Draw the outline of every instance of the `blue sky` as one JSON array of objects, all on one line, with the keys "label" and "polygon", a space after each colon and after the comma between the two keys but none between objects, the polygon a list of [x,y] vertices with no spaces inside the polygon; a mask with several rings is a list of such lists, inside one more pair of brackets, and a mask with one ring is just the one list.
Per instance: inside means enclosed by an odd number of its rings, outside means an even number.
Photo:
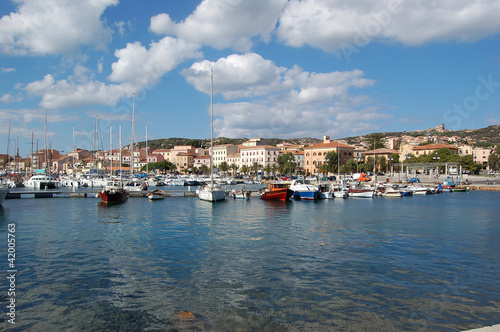
[{"label": "blue sky", "polygon": [[99,147],[109,149],[109,130],[113,127],[113,147],[118,145],[118,126],[122,126],[122,145],[130,143],[132,104],[132,93],[136,95],[135,140],[144,140],[147,126],[149,139],[175,137],[210,138],[210,67],[214,72],[214,135],[229,137],[320,137],[327,135],[336,138],[385,131],[408,131],[433,127],[443,122],[448,129],[480,128],[500,123],[500,21],[497,16],[500,11],[500,0],[411,1],[395,0],[352,1],[348,0],[218,0],[190,1],[158,0],[136,1],[103,0],[83,1],[57,0],[18,0],[3,2],[0,12],[0,115],[2,119],[0,153],[7,153],[9,122],[11,135],[10,152],[14,152],[17,140],[21,156],[27,156],[31,151],[32,132],[41,149],[44,145],[44,113],[47,112],[47,145],[66,153],[73,149],[73,126],[76,147],[91,148],[96,115],[99,119]]}]

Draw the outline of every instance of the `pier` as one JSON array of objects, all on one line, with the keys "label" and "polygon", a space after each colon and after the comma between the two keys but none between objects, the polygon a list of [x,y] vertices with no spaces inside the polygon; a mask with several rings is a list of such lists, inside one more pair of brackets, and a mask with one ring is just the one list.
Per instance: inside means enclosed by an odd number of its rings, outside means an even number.
[{"label": "pier", "polygon": [[[19,199],[42,198],[96,198],[98,191],[9,191],[5,199]],[[195,197],[197,196],[194,192],[188,191],[169,191],[165,193],[165,197]],[[129,192],[129,197],[145,197],[151,191],[144,191],[142,192]]]}]

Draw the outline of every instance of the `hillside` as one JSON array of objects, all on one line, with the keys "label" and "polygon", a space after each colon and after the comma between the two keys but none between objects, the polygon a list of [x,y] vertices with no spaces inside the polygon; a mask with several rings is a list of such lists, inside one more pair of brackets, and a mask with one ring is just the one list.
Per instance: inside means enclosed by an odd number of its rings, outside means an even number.
[{"label": "hillside", "polygon": [[[415,137],[422,136],[444,136],[448,137],[455,136],[461,137],[464,140],[472,140],[478,146],[494,146],[500,144],[500,125],[492,125],[484,128],[473,130],[443,131],[439,131],[433,128],[426,130],[420,130],[409,132],[389,132],[371,133],[374,134],[381,134],[386,137],[401,137],[406,135]],[[208,148],[210,145],[210,139],[169,138],[148,141],[149,146],[156,149],[170,149],[177,145],[190,145],[196,147],[201,147]],[[273,138],[265,138],[267,144],[275,146],[280,143],[285,142],[298,145],[302,144],[306,145],[315,144],[323,140],[316,138],[306,137],[304,138],[293,138],[289,139]],[[214,145],[229,144],[239,145],[248,140],[248,138],[232,138],[220,137],[214,139]],[[357,144],[371,135],[371,134],[366,135],[341,138],[351,145]],[[137,143],[140,149],[145,146],[145,141]]]},{"label": "hillside", "polygon": [[[149,146],[155,149],[172,149],[176,145],[190,145],[197,148],[200,147],[208,148],[210,145],[210,139],[199,139],[177,138],[168,138],[164,139],[159,139],[148,141],[148,146]],[[321,139],[308,137],[306,138],[293,138],[289,139],[273,138],[265,138],[267,144],[275,146],[278,144],[285,142],[298,145],[302,144],[306,145],[315,144],[321,142]],[[214,145],[229,144],[239,145],[248,140],[248,138],[232,138],[221,137],[217,138],[214,138]],[[145,147],[145,140],[136,144],[140,148]]]}]

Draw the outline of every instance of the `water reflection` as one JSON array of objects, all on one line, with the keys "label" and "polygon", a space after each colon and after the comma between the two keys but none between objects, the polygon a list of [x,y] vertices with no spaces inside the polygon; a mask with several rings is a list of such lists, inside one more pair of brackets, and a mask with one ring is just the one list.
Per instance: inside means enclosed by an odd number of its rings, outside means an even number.
[{"label": "water reflection", "polygon": [[[125,204],[103,208],[96,199],[10,200],[4,209],[0,210],[1,232],[6,233],[6,223],[16,220],[19,239],[19,310],[24,320],[15,328],[38,330],[48,327],[57,330],[135,330],[139,329],[262,330],[280,331],[299,330],[456,330],[498,323],[500,256],[498,207],[487,208],[497,195],[472,192],[468,197],[448,195],[394,200],[343,200],[272,202],[252,198],[248,201],[234,200],[213,204],[194,198],[169,198],[152,204],[147,199],[131,198]],[[457,204],[469,210],[467,217],[476,209],[481,220],[466,218],[456,210]]]}]

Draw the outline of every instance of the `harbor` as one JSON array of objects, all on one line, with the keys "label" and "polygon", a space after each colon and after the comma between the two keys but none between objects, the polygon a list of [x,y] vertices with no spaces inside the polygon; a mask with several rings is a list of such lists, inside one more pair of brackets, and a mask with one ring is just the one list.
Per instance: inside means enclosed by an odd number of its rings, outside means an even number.
[{"label": "harbor", "polygon": [[16,330],[41,330],[45,325],[57,330],[258,330],[262,331],[349,330],[397,331],[404,330],[440,331],[462,331],[498,324],[500,258],[498,192],[479,191],[420,196],[398,199],[320,199],[313,201],[266,201],[252,197],[248,200],[227,199],[221,203],[211,203],[194,198],[172,197],[157,201],[132,197],[121,205],[104,205],[89,192],[87,199],[8,199],[0,210],[1,231],[5,234],[8,224],[16,224]]}]

